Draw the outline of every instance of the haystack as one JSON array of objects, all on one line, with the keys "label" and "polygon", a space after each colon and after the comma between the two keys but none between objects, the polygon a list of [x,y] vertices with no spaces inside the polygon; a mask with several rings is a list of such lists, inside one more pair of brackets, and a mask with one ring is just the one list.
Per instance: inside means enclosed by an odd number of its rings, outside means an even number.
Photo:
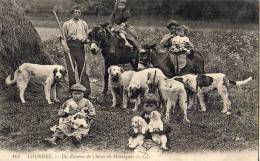
[{"label": "haystack", "polygon": [[50,60],[49,55],[44,52],[41,39],[40,38],[32,24],[26,16],[21,7],[13,0],[0,0],[0,43],[0,94],[3,94],[5,88],[4,81],[6,76],[14,72],[17,67],[23,63],[30,62],[28,63],[48,64],[52,63],[51,58]]}]

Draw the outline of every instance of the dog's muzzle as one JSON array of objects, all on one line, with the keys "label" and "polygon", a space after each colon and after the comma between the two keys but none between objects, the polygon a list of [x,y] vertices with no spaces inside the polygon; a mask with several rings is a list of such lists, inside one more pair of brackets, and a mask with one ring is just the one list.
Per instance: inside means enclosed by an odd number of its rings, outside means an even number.
[{"label": "dog's muzzle", "polygon": [[96,55],[98,53],[99,49],[99,48],[96,43],[91,43],[90,50],[93,55]]},{"label": "dog's muzzle", "polygon": [[113,75],[111,79],[112,79],[113,82],[118,82],[119,80],[119,74],[115,74],[117,75]]},{"label": "dog's muzzle", "polygon": [[130,98],[132,99],[136,99],[139,95],[140,93],[138,89],[136,88],[132,88],[130,94]]}]

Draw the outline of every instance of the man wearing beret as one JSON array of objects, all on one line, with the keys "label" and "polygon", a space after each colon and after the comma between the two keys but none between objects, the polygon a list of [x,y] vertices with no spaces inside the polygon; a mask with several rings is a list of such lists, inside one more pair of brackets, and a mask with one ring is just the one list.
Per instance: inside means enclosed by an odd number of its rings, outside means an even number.
[{"label": "man wearing beret", "polygon": [[166,34],[160,42],[160,45],[164,48],[169,49],[171,46],[171,39],[176,36],[176,30],[179,25],[179,23],[173,20],[169,20],[166,26],[170,32],[171,33]]},{"label": "man wearing beret", "polygon": [[[74,6],[71,11],[71,13],[73,16],[73,18],[67,21],[63,24],[63,29],[66,39],[68,46],[71,57],[73,64],[74,67],[77,66],[77,70],[78,74],[77,74],[80,80],[81,77],[81,81],[80,83],[86,87],[86,92],[85,90],[84,95],[87,99],[91,92],[91,90],[89,80],[89,78],[86,72],[86,63],[84,45],[86,42],[87,44],[88,25],[87,24],[84,20],[80,19],[81,13],[80,9],[78,6]],[[69,57],[68,57],[66,53],[66,59],[67,67],[69,78],[69,84],[70,86],[76,83],[75,73],[74,72],[70,63]]]},{"label": "man wearing beret", "polygon": [[[72,137],[72,139],[73,143],[78,145],[83,137],[85,137],[88,133],[90,129],[90,126],[92,122],[96,115],[95,109],[91,102],[88,99],[84,98],[84,93],[86,89],[83,85],[79,84],[75,84],[71,86],[72,98],[64,102],[60,109],[58,113],[59,117],[59,124],[54,126],[55,127],[50,128],[54,133],[51,138],[49,138],[44,140],[53,145],[56,145],[58,140],[64,139],[66,137]],[[83,115],[86,121],[87,126],[78,128],[75,128],[72,123],[71,120],[75,114],[78,114]]]}]

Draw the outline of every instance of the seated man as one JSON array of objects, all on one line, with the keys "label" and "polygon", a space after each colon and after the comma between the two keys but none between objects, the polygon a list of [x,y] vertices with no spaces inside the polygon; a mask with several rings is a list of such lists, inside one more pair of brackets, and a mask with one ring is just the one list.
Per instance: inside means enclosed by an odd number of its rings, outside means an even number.
[{"label": "seated man", "polygon": [[72,137],[72,140],[74,144],[79,144],[82,138],[86,136],[88,133],[90,129],[91,123],[96,115],[94,106],[92,104],[88,99],[83,98],[86,89],[83,85],[79,84],[75,84],[71,86],[72,96],[72,98],[63,103],[63,104],[58,113],[59,117],[60,117],[59,122],[59,124],[54,126],[55,127],[50,128],[54,133],[51,138],[46,139],[44,140],[53,145],[57,145],[57,141],[66,137]]},{"label": "seated man", "polygon": [[[164,127],[162,131],[161,131],[158,129],[153,131],[153,133],[151,133],[148,131],[145,133],[144,138],[144,142],[142,146],[139,146],[135,148],[135,152],[140,153],[138,152],[144,153],[142,152],[149,153],[157,152],[161,153],[162,151],[161,146],[157,144],[152,141],[152,134],[166,135],[167,139],[167,147],[170,148],[170,142],[169,133],[171,132],[171,128],[164,118],[162,121],[163,121]],[[143,107],[142,111],[140,115],[146,122],[148,125],[150,121],[150,119],[149,117],[152,111],[158,111],[159,105],[159,98],[154,94],[152,94],[148,93],[147,95],[146,93],[143,99]],[[130,137],[135,137],[139,134],[136,134],[131,128],[128,133]]]},{"label": "seated man", "polygon": [[179,23],[173,20],[169,20],[169,21],[166,26],[170,32],[171,33],[166,34],[162,39],[160,42],[161,47],[167,49],[165,50],[170,50],[168,49],[172,46],[171,42],[171,39],[176,36],[177,36],[176,31],[176,30],[179,25]]},{"label": "seated man", "polygon": [[168,52],[168,51],[172,54],[171,56],[171,60],[173,63],[175,67],[175,73],[179,73],[180,69],[184,68],[186,65],[187,54],[190,54],[190,52],[193,48],[193,44],[192,44],[187,36],[189,32],[189,30],[187,26],[183,25],[179,25],[176,21],[170,20],[167,25],[167,27],[170,31],[170,33],[165,35],[163,38],[160,43],[161,45],[165,50],[162,50],[162,52]]}]

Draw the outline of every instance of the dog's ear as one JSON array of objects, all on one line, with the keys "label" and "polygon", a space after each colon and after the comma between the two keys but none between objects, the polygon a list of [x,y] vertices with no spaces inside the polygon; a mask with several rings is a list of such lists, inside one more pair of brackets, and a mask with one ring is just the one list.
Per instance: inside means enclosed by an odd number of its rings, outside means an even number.
[{"label": "dog's ear", "polygon": [[60,71],[63,76],[64,76],[68,73],[67,72],[65,68],[61,68],[61,70]]},{"label": "dog's ear", "polygon": [[182,83],[184,83],[183,78],[179,77],[177,77],[175,78],[173,79]]},{"label": "dog's ear", "polygon": [[120,68],[121,73],[125,72],[124,71],[123,67],[120,67]]},{"label": "dog's ear", "polygon": [[149,71],[147,75],[147,80],[149,80],[151,76],[151,73]]},{"label": "dog's ear", "polygon": [[138,124],[141,125],[143,125],[142,119],[140,117],[138,120]]},{"label": "dog's ear", "polygon": [[208,76],[204,74],[198,74],[197,80],[198,84],[198,87],[207,87],[211,85],[213,81],[213,78]]},{"label": "dog's ear", "polygon": [[58,71],[58,69],[56,68],[53,70],[53,73],[55,76]]},{"label": "dog's ear", "polygon": [[111,74],[111,67],[108,68],[108,73]]}]

